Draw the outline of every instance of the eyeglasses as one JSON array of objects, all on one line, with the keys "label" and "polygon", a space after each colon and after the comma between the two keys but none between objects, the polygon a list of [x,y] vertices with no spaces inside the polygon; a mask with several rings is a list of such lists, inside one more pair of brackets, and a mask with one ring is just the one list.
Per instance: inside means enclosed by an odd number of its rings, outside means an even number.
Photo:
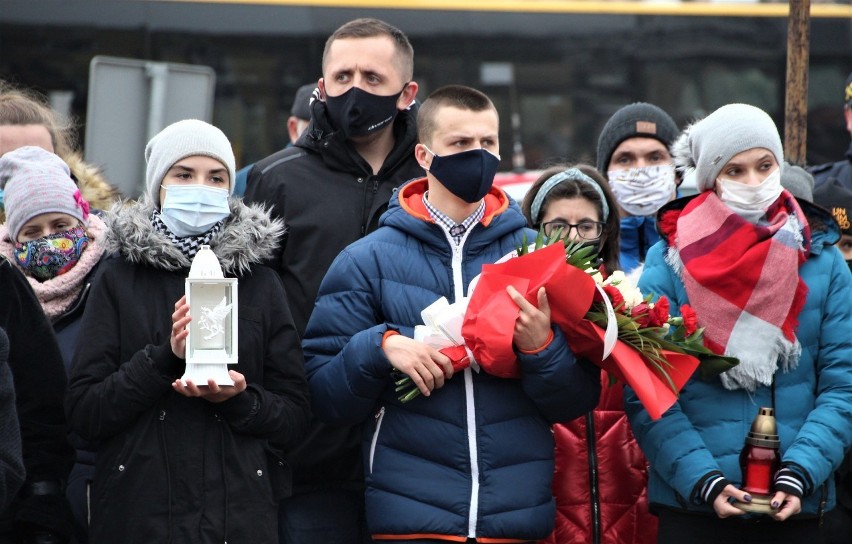
[{"label": "eyeglasses", "polygon": [[561,238],[569,238],[572,229],[575,229],[579,238],[585,240],[597,240],[602,234],[605,226],[605,222],[591,221],[582,221],[577,224],[572,224],[561,221],[551,221],[542,224],[544,235],[549,237],[555,235]]}]

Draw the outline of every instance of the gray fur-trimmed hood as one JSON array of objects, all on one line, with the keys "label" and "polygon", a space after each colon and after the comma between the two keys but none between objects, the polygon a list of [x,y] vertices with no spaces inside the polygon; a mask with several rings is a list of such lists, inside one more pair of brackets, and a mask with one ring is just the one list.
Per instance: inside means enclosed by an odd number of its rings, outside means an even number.
[{"label": "gray fur-trimmed hood", "polygon": [[[108,227],[105,249],[107,253],[117,252],[129,262],[170,271],[189,269],[191,262],[168,238],[154,227],[151,218],[154,206],[146,195],[137,202],[117,202],[104,217]],[[260,263],[274,255],[285,232],[284,222],[279,219],[272,220],[268,211],[261,205],[245,205],[241,199],[231,198],[229,202],[231,213],[216,236],[210,242],[210,246],[218,258],[225,274],[233,276],[241,276],[248,272],[251,266]]]}]

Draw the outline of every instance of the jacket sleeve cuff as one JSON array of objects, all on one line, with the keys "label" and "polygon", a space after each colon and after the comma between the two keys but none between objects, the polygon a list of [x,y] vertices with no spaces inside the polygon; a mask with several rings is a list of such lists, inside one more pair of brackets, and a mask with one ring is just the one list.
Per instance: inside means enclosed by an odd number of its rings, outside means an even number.
[{"label": "jacket sleeve cuff", "polygon": [[517,348],[518,352],[528,355],[533,355],[541,352],[545,350],[552,342],[554,338],[554,333],[552,328],[551,328],[548,336],[544,343],[539,347],[533,350],[525,350]]},{"label": "jacket sleeve cuff", "polygon": [[171,380],[178,379],[185,369],[185,361],[174,354],[169,343],[165,343],[157,346],[149,346],[148,355],[152,360],[158,372]]},{"label": "jacket sleeve cuff", "polygon": [[792,468],[788,467],[782,467],[776,474],[774,482],[774,489],[789,494],[802,498],[806,490],[804,479]]},{"label": "jacket sleeve cuff", "polygon": [[260,409],[260,394],[255,390],[255,386],[248,386],[244,391],[220,403],[219,408],[220,413],[230,422],[236,423],[249,421],[257,414]]},{"label": "jacket sleeve cuff", "polygon": [[701,478],[694,488],[691,499],[693,503],[702,504],[712,504],[722,491],[730,482],[724,477],[720,471],[712,471]]},{"label": "jacket sleeve cuff", "polygon": [[381,346],[384,350],[385,344],[385,343],[389,337],[401,334],[396,330],[392,329],[388,329],[382,336]]}]

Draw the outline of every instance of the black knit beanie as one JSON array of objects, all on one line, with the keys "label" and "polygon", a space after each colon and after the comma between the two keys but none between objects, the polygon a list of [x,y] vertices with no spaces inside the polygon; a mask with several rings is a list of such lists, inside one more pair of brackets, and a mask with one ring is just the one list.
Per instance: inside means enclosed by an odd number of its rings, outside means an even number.
[{"label": "black knit beanie", "polygon": [[648,103],[638,102],[623,107],[616,112],[606,123],[599,137],[597,149],[597,170],[605,175],[612,155],[620,143],[629,138],[636,137],[648,137],[657,139],[668,148],[680,132],[676,124],[668,114],[658,107]]}]

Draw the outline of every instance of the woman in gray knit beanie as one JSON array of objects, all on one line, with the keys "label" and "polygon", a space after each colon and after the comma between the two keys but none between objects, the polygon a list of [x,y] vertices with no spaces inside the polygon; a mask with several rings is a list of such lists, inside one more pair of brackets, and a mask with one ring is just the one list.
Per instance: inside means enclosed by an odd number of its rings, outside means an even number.
[{"label": "woman in gray knit beanie", "polygon": [[[84,437],[99,440],[98,461],[91,491],[90,544],[125,542],[230,542],[234,544],[277,541],[277,502],[289,492],[290,473],[279,452],[293,445],[307,427],[309,405],[302,353],[280,277],[261,263],[273,256],[284,230],[282,222],[271,219],[262,206],[249,206],[232,197],[235,165],[230,142],[220,129],[200,120],[184,120],[170,125],[152,138],[145,149],[147,192],[138,202],[113,208],[109,216],[109,248],[114,257],[103,261],[91,295],[99,310],[85,313],[80,333],[89,340],[78,348],[69,382],[67,407],[71,426]],[[191,311],[185,295],[186,281],[194,256],[205,245],[215,254],[224,276],[237,279],[237,293],[232,300],[239,309],[232,341],[239,361],[229,369],[228,378],[196,383],[186,377],[190,321],[200,333],[210,308],[195,298]],[[215,332],[199,342],[222,340],[226,332]],[[195,357],[217,350],[197,347]]]},{"label": "woman in gray knit beanie", "polygon": [[[834,506],[832,472],[852,443],[852,429],[847,418],[852,409],[852,280],[841,256],[832,245],[837,237],[836,228],[812,231],[803,208],[811,204],[798,200],[781,186],[782,145],[775,123],[763,110],[746,104],[729,104],[687,128],[672,147],[675,162],[686,175],[693,171],[701,194],[669,203],[657,216],[662,240],[649,251],[639,285],[642,292],[665,297],[704,330],[704,344],[715,352],[737,358],[740,364],[710,379],[691,378],[676,403],[661,419],[652,422],[632,391],[626,391],[625,405],[634,433],[650,463],[649,499],[659,516],[659,542],[733,542],[737,541],[808,542],[818,540],[820,513]],[[773,408],[780,440],[776,465],[759,479],[748,457],[739,458],[749,428],[760,407]],[[765,514],[782,523],[758,523]]]}]

